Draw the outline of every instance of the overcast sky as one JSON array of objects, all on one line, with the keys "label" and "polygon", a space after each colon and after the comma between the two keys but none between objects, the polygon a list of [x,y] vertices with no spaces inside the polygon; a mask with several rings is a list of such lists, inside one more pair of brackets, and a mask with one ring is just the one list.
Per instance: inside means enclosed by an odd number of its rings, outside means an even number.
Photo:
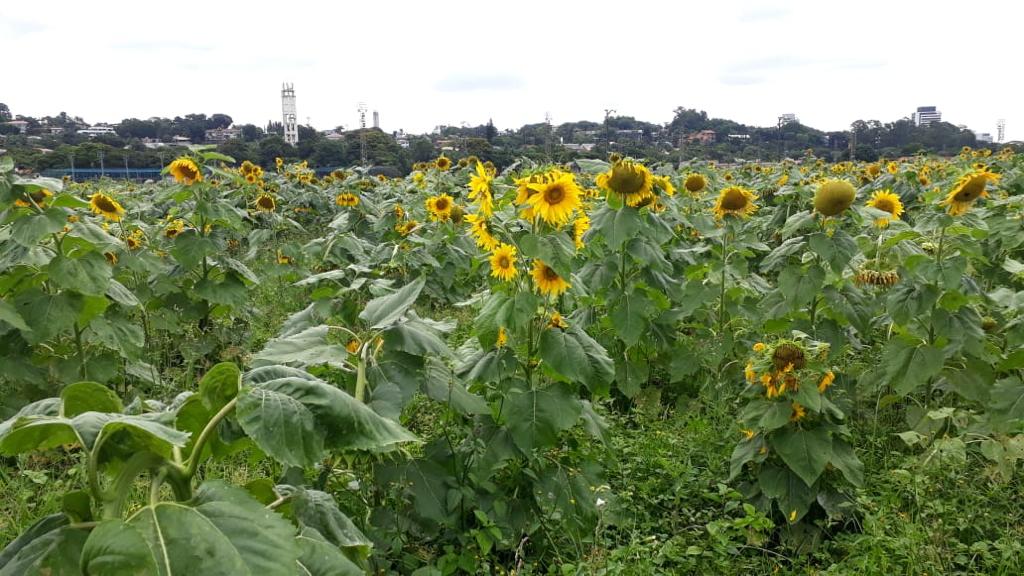
[{"label": "overcast sky", "polygon": [[654,123],[668,122],[676,106],[703,109],[710,115],[762,126],[774,125],[780,113],[795,113],[804,124],[826,130],[844,130],[856,119],[894,120],[909,115],[919,105],[937,105],[945,120],[995,135],[997,118],[1007,119],[1007,140],[1024,139],[1024,98],[1020,39],[1024,2],[795,1],[608,2],[448,0],[443,2],[368,0],[364,2],[259,1],[85,2],[78,0],[5,0],[0,7],[0,97],[15,113],[41,117],[65,111],[93,122],[116,122],[123,118],[226,112],[238,123],[264,124],[281,118],[280,90],[282,81],[295,83],[299,119],[321,129],[357,126],[359,101],[380,112],[382,129],[427,132],[437,125],[481,124],[492,118],[499,130],[542,121],[549,112],[554,123],[602,119],[606,108]]}]

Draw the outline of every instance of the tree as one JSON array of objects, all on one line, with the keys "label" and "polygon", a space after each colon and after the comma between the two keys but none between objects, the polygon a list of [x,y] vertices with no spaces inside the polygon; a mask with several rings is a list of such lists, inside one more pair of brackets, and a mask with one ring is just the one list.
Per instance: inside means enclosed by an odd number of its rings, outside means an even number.
[{"label": "tree", "polygon": [[267,167],[274,165],[275,158],[279,157],[284,158],[293,158],[297,155],[294,147],[286,143],[282,137],[277,135],[273,135],[261,140],[258,144],[259,156],[260,164]]},{"label": "tree", "polygon": [[498,132],[496,128],[493,123],[492,119],[489,119],[485,129],[485,138],[488,143],[492,143]]},{"label": "tree", "polygon": [[11,120],[12,116],[9,107],[4,103],[0,103],[0,122],[6,122]]},{"label": "tree", "polygon": [[247,142],[255,142],[263,138],[266,134],[262,128],[252,124],[245,124],[240,127],[242,139]]},{"label": "tree", "polygon": [[415,137],[410,140],[409,150],[409,154],[413,162],[426,162],[434,159],[437,155],[437,151],[432,142],[428,139],[424,137]]},{"label": "tree", "polygon": [[206,121],[206,129],[222,129],[230,127],[233,123],[232,117],[228,115],[220,113],[215,113]]}]

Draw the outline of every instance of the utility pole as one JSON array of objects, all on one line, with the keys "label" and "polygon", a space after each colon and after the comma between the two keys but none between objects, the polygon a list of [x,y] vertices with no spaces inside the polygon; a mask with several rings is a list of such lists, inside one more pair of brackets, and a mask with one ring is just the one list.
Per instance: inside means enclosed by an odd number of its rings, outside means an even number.
[{"label": "utility pole", "polygon": [[610,149],[611,144],[610,127],[609,121],[611,114],[618,112],[613,109],[604,109],[605,115],[604,119],[606,138],[606,143]]},{"label": "utility pole", "polygon": [[128,153],[124,151],[123,156],[125,168],[125,179],[128,180],[129,178],[128,154]]},{"label": "utility pole", "polygon": [[99,150],[98,152],[98,156],[100,164],[101,170],[101,178],[105,175],[104,158],[104,154],[103,150]]},{"label": "utility pole", "polygon": [[72,181],[75,181],[75,177],[76,177],[75,173],[74,156],[74,152],[70,153],[69,154],[71,170],[71,177]]}]

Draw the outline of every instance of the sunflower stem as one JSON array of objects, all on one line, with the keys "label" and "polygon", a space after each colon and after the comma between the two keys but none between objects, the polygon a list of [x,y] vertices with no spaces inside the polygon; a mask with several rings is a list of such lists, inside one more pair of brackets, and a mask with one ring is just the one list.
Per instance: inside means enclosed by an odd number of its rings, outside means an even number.
[{"label": "sunflower stem", "polygon": [[726,273],[728,257],[728,230],[723,234],[722,245],[722,267],[720,279],[720,298],[718,314],[718,331],[720,336],[724,338],[725,317],[726,297]]}]

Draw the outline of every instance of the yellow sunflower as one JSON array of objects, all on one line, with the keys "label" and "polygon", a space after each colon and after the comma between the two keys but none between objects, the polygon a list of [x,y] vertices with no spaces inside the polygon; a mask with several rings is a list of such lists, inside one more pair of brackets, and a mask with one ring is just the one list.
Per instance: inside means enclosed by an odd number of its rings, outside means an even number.
[{"label": "yellow sunflower", "polygon": [[[904,208],[899,196],[890,190],[875,191],[866,204],[870,207],[889,213],[893,219],[899,219],[904,212]],[[875,225],[881,228],[885,228],[889,223],[890,217],[883,217],[875,220]]]},{"label": "yellow sunflower", "polygon": [[203,178],[200,169],[192,159],[186,157],[182,157],[172,161],[168,168],[169,172],[178,183],[182,183],[190,185],[196,182],[201,182]]},{"label": "yellow sunflower", "polygon": [[429,212],[433,220],[444,221],[451,218],[453,206],[453,198],[446,194],[443,194],[429,197],[425,202],[426,207]]},{"label": "yellow sunflower", "polygon": [[553,328],[564,329],[568,328],[568,324],[561,315],[558,311],[554,311],[551,315],[548,324],[549,328]]},{"label": "yellow sunflower", "polygon": [[515,266],[516,260],[516,248],[510,244],[501,243],[493,251],[489,259],[491,270],[491,276],[504,281],[510,281],[519,273]]},{"label": "yellow sunflower", "polygon": [[889,161],[886,166],[886,171],[890,174],[894,175],[898,173],[899,169],[899,164],[893,161]]},{"label": "yellow sunflower", "polygon": [[495,344],[498,349],[502,348],[506,346],[508,341],[507,333],[504,327],[499,327],[499,329]]},{"label": "yellow sunflower", "polygon": [[450,169],[452,164],[451,160],[446,157],[442,155],[435,160],[434,164],[438,169],[442,171],[446,171]]},{"label": "yellow sunflower", "polygon": [[347,207],[353,207],[359,204],[360,200],[358,196],[348,192],[345,192],[340,194],[336,197],[335,201],[338,206]]},{"label": "yellow sunflower", "polygon": [[259,195],[254,202],[256,209],[262,212],[274,212],[276,209],[276,202],[273,196],[264,193]]},{"label": "yellow sunflower", "polygon": [[1001,176],[984,170],[977,170],[961,177],[954,188],[940,204],[946,206],[948,213],[952,216],[958,216],[964,214],[978,197],[987,197],[986,185],[990,182],[997,182]]},{"label": "yellow sunflower", "polygon": [[539,292],[544,295],[558,296],[566,291],[571,286],[556,271],[540,260],[534,260],[532,272],[531,274],[535,285]]},{"label": "yellow sunflower", "polygon": [[580,199],[581,191],[575,181],[575,177],[570,173],[561,173],[556,177],[542,184],[530,186],[536,193],[528,197],[528,202],[538,216],[546,222],[553,225],[560,226],[568,222],[574,211],[580,207],[581,203]]},{"label": "yellow sunflower", "polygon": [[881,174],[881,169],[880,165],[876,163],[872,163],[866,167],[865,171],[869,177],[874,178]]},{"label": "yellow sunflower", "polygon": [[48,199],[54,195],[49,189],[38,189],[29,193],[23,197],[15,200],[15,206],[25,208],[31,207],[34,204],[40,207],[44,207]]},{"label": "yellow sunflower", "polygon": [[721,219],[728,215],[737,216],[744,218],[748,217],[758,209],[754,202],[758,197],[751,190],[738,186],[732,186],[724,189],[720,192],[715,205],[713,211],[717,219]]},{"label": "yellow sunflower", "polygon": [[174,238],[185,230],[185,226],[184,221],[180,219],[177,219],[173,221],[165,228],[164,233],[165,237],[172,239]]},{"label": "yellow sunflower", "polygon": [[702,174],[696,173],[691,173],[686,178],[683,185],[686,190],[692,194],[697,194],[703,191],[707,185],[707,180]]},{"label": "yellow sunflower", "polygon": [[485,250],[491,251],[495,249],[499,243],[490,232],[487,218],[477,214],[466,214],[463,219],[470,224],[470,233],[475,239],[477,245]]},{"label": "yellow sunflower", "polygon": [[826,180],[818,186],[813,201],[814,209],[825,217],[838,216],[853,204],[856,195],[856,191],[852,184],[844,180]]},{"label": "yellow sunflower", "polygon": [[599,187],[609,192],[619,195],[628,206],[634,207],[653,196],[653,176],[646,166],[629,160],[620,160],[613,164],[609,171],[598,175],[596,183]]},{"label": "yellow sunflower", "polygon": [[479,212],[485,216],[490,217],[493,213],[493,201],[491,187],[494,178],[478,160],[475,165],[476,174],[471,176],[469,184],[470,189],[469,198],[479,203]]},{"label": "yellow sunflower", "polygon": [[584,247],[583,236],[590,229],[591,223],[589,218],[585,213],[581,212],[576,218],[573,224],[573,238],[576,249],[579,250]]},{"label": "yellow sunflower", "polygon": [[418,221],[414,220],[411,220],[395,225],[395,230],[403,236],[407,236],[419,225]]},{"label": "yellow sunflower", "polygon": [[90,195],[90,207],[93,213],[102,215],[106,219],[115,222],[120,221],[124,213],[124,209],[117,201],[103,193],[98,192]]},{"label": "yellow sunflower", "polygon": [[669,196],[674,196],[675,192],[674,186],[668,176],[662,176],[656,175],[652,177],[654,186]]}]

